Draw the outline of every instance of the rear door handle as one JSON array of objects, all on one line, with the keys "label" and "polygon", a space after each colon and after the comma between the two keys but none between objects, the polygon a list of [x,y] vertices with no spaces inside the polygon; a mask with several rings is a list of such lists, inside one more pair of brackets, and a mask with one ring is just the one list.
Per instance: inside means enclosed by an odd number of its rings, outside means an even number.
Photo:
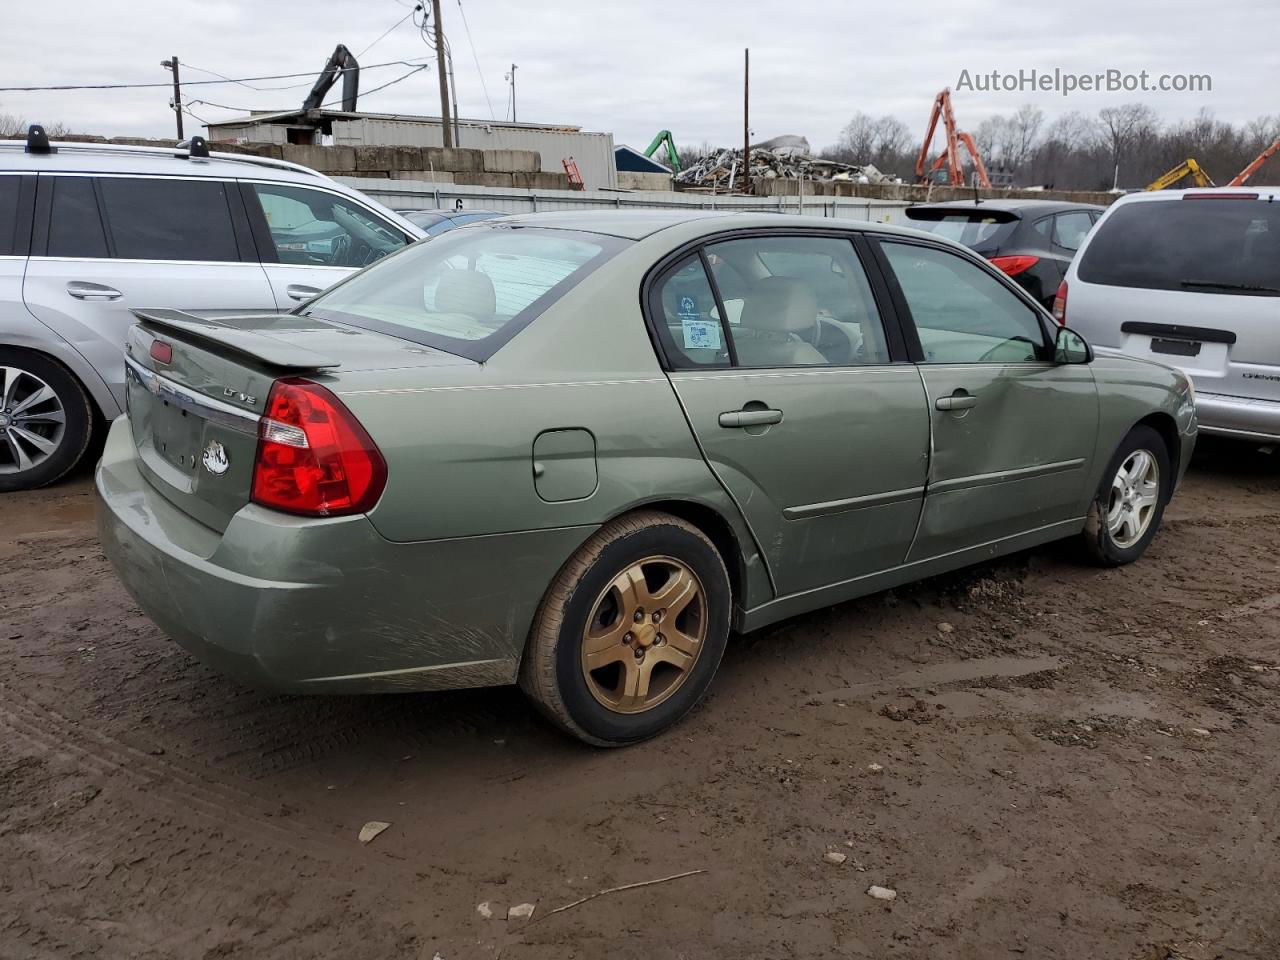
[{"label": "rear door handle", "polygon": [[90,301],[106,301],[119,299],[123,296],[121,292],[111,287],[96,283],[81,281],[70,281],[66,287],[67,293],[73,298]]},{"label": "rear door handle", "polygon": [[977,397],[958,392],[950,396],[940,397],[935,400],[935,408],[940,411],[953,411],[974,408],[977,404]]},{"label": "rear door handle", "polygon": [[286,293],[288,297],[296,301],[303,301],[308,300],[316,296],[321,292],[320,288],[299,284],[289,284],[286,289]]},{"label": "rear door handle", "polygon": [[719,426],[727,428],[737,428],[777,424],[783,420],[783,411],[774,409],[746,409],[721,413],[718,418]]}]

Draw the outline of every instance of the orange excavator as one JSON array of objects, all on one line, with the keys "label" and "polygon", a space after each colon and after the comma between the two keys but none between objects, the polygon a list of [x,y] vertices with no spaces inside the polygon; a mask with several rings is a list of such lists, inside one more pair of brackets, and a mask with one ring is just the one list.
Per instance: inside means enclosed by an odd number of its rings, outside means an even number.
[{"label": "orange excavator", "polygon": [[[970,134],[958,130],[952,108],[949,88],[945,88],[935,98],[927,130],[916,165],[917,182],[923,185],[940,181],[938,174],[945,166],[946,178],[944,182],[952,186],[965,186],[965,179],[959,153],[959,145],[963,143],[970,156],[978,183],[982,188],[991,189],[991,183],[976,145]],[[946,137],[946,146],[926,173],[929,153],[939,119],[943,121]]]},{"label": "orange excavator", "polygon": [[1277,139],[1227,185],[1233,187],[1242,186],[1263,164],[1280,150],[1280,139]]}]

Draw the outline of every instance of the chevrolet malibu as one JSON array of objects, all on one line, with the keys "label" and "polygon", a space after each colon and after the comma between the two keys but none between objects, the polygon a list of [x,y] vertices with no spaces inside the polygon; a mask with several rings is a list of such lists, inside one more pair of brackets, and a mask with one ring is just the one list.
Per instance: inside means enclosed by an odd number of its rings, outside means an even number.
[{"label": "chevrolet malibu", "polygon": [[656,734],[688,712],[710,685],[731,630],[749,631],[794,615],[1060,538],[1073,537],[1097,564],[1128,564],[1146,551],[1191,454],[1196,434],[1193,392],[1186,375],[1154,362],[1098,354],[976,254],[937,236],[883,226],[793,217],[652,212],[535,214],[469,225],[384,259],[285,316],[205,320],[175,311],[142,311],[127,340],[128,414],[114,421],[97,474],[100,536],[114,568],[146,614],[192,654],[260,686],[297,692],[406,691],[518,683],[556,726],[594,745],[624,745]]}]

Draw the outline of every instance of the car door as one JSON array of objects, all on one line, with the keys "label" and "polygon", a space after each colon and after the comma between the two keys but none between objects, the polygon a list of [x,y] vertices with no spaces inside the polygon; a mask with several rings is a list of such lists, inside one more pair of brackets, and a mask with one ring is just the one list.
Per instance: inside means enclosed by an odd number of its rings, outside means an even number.
[{"label": "car door", "polygon": [[269,279],[278,308],[287,312],[350,274],[403,247],[413,239],[372,210],[339,192],[297,184],[265,181],[242,181],[242,191],[264,268]]},{"label": "car door", "polygon": [[120,404],[125,402],[123,348],[126,331],[135,321],[133,309],[172,308],[207,314],[273,311],[275,305],[271,289],[256,256],[235,183],[211,178],[39,174],[32,251],[22,290],[27,307],[37,318],[69,342],[97,369]]},{"label": "car door", "polygon": [[921,382],[894,326],[885,326],[870,280],[849,236],[836,234],[804,236],[770,233],[715,241],[670,266],[650,289],[649,314],[666,360],[671,381],[709,465],[740,508],[766,558],[778,592],[783,595],[820,587],[898,565],[904,560],[919,518],[926,467],[928,417]]},{"label": "car door", "polygon": [[1073,520],[1095,450],[1098,416],[1097,390],[1088,365],[1055,365],[1045,318],[992,270],[961,253],[913,241],[881,240],[877,246],[900,312],[911,320],[905,331],[928,395],[932,425],[932,453],[922,520],[909,559],[922,560]]}]

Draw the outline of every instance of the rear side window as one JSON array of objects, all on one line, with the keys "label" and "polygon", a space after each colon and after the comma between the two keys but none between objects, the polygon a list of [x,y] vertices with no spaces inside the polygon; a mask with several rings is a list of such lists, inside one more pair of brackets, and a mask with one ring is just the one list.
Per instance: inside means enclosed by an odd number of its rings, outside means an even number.
[{"label": "rear side window", "polygon": [[1280,205],[1252,199],[1195,198],[1137,202],[1119,206],[1102,222],[1084,252],[1077,274],[1083,282],[1116,286],[1206,293],[1273,296],[1280,293]]},{"label": "rear side window", "polygon": [[240,258],[227,196],[229,185],[218,181],[165,179],[137,179],[105,177],[98,181],[116,258],[150,260],[238,262]]},{"label": "rear side window", "polygon": [[1088,213],[1083,211],[1059,214],[1053,218],[1053,242],[1064,249],[1074,251],[1080,248],[1094,221]]},{"label": "rear side window", "polygon": [[16,240],[20,178],[16,176],[0,176],[0,255],[12,255],[17,251]]},{"label": "rear side window", "polygon": [[310,302],[303,313],[385,333],[482,362],[626,242],[602,235],[563,230],[479,229],[448,232],[361,272]]},{"label": "rear side window", "polygon": [[47,248],[47,255],[55,257],[82,258],[107,258],[108,249],[92,181],[82,177],[50,177],[52,196]]}]

